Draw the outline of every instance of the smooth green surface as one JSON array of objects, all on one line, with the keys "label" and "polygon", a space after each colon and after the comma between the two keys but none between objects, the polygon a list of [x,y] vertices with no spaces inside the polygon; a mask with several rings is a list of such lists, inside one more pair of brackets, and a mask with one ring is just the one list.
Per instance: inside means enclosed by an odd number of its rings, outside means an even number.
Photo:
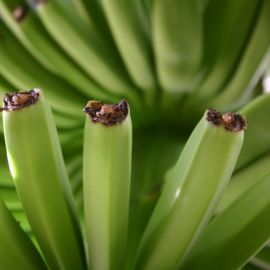
[{"label": "smooth green surface", "polygon": [[264,177],[260,179],[256,185],[252,187],[241,196],[224,211],[219,215],[208,225],[192,251],[183,269],[191,270],[196,269],[207,269],[211,270],[218,269],[222,270],[237,269],[241,267],[257,253],[270,238],[270,230],[269,232],[270,220],[269,214],[270,208],[270,198],[269,194],[270,186],[270,173],[268,172]]},{"label": "smooth green surface", "polygon": [[106,0],[102,0],[101,3],[104,9],[106,15],[114,38],[119,49],[119,51],[127,68],[131,77],[137,86],[144,90],[152,92],[156,90],[156,82],[153,65],[153,58],[150,41],[145,33],[142,20],[140,20],[140,14],[139,5],[137,0],[118,0],[116,6],[114,1]]},{"label": "smooth green surface", "polygon": [[270,150],[270,143],[269,145],[270,137],[270,127],[269,123],[270,107],[270,95],[265,94],[258,97],[251,102],[239,111],[244,114],[248,122],[248,125],[243,146],[242,150],[239,157],[236,168],[239,169],[253,161],[257,158],[266,153]]},{"label": "smooth green surface", "polygon": [[[211,0],[207,8],[204,19],[205,36],[204,59],[203,63],[207,76],[198,90],[198,95],[205,98],[208,98],[213,95],[218,93],[224,86],[234,73],[238,66],[239,62],[251,35],[255,23],[256,14],[261,1],[255,0],[245,1],[247,0],[229,0],[225,1]],[[245,11],[245,16],[242,16],[243,10]]]},{"label": "smooth green surface", "polygon": [[264,176],[270,168],[270,154],[260,158],[253,162],[248,166],[238,172],[234,174],[229,184],[223,194],[216,208],[215,213],[220,213],[251,187],[257,183],[261,179],[259,178]]},{"label": "smooth green surface", "polygon": [[32,13],[28,13],[27,16],[20,24],[21,29],[32,44],[34,46],[48,59],[53,59],[53,64],[55,69],[54,73],[65,79],[72,85],[80,92],[89,98],[89,95],[98,99],[106,100],[111,101],[117,101],[113,97],[100,87],[88,76],[73,62],[55,42],[46,31],[36,15],[37,14]]},{"label": "smooth green surface", "polygon": [[86,116],[86,120],[84,138],[83,175],[84,209],[86,224],[86,233],[91,267],[95,270],[118,270],[123,268],[126,255],[129,203],[130,184],[131,172],[131,155],[132,133],[130,114],[122,123],[111,126],[105,126],[99,123],[93,123],[89,116]]},{"label": "smooth green surface", "polygon": [[104,88],[121,97],[126,96],[135,107],[138,100],[138,95],[127,75],[124,67],[116,52],[107,44],[104,41],[93,29],[89,29],[87,34],[75,25],[73,25],[57,5],[54,1],[49,1],[38,6],[38,13],[44,25],[48,31],[59,44],[76,62],[80,66],[95,80]]},{"label": "smooth green surface", "polygon": [[11,270],[15,269],[26,270],[43,270],[47,269],[40,255],[28,237],[23,231],[17,222],[13,217],[1,200],[0,201],[0,220],[1,224],[0,229],[0,268],[4,270]]},{"label": "smooth green surface", "polygon": [[174,168],[169,175],[156,206],[144,233],[140,246],[136,264],[136,269],[169,269],[175,269],[180,264],[194,242],[198,237],[204,227],[211,217],[212,212],[217,200],[223,191],[231,176],[243,142],[243,131],[237,132],[229,132],[222,127],[217,127],[211,124],[206,120],[204,115],[187,142]]},{"label": "smooth green surface", "polygon": [[78,221],[74,211],[70,188],[56,130],[48,103],[44,100],[42,92],[40,98],[35,104],[17,111],[5,111],[3,117],[5,139],[10,170],[32,230],[49,265],[53,269],[57,269],[74,270],[85,269],[85,260],[82,240],[79,227]]},{"label": "smooth green surface", "polygon": [[84,101],[83,97],[65,81],[56,77],[37,62],[12,35],[6,28],[0,20],[0,32],[6,38],[0,39],[0,74],[9,82],[20,90],[25,90],[32,89],[36,87],[42,88],[52,108],[69,116],[77,117],[81,117],[81,108]]},{"label": "smooth green surface", "polygon": [[241,106],[251,99],[253,90],[263,74],[266,68],[270,58],[270,37],[268,34],[270,22],[270,0],[264,0],[261,7],[254,29],[245,50],[238,67],[234,74],[233,78],[226,84],[226,86],[218,96],[214,97],[210,104],[210,106],[216,107],[222,109],[229,110]]},{"label": "smooth green surface", "polygon": [[153,44],[159,81],[164,91],[170,93],[179,94],[189,90],[198,70],[202,55],[203,32],[202,25],[202,13],[201,8],[197,0],[166,0],[157,0],[153,2],[152,12]]}]

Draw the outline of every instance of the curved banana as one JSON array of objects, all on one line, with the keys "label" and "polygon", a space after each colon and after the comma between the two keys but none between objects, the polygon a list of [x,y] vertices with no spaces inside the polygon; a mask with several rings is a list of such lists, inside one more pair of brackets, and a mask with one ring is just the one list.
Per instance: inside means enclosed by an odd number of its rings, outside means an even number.
[{"label": "curved banana", "polygon": [[117,2],[108,0],[102,0],[101,4],[104,9],[107,18],[120,53],[131,77],[137,86],[147,92],[150,91],[149,95],[153,95],[157,87],[156,83],[153,58],[151,44],[144,30],[139,14],[139,8],[136,0],[118,0]]},{"label": "curved banana", "polygon": [[270,151],[270,143],[269,145],[270,137],[270,125],[268,116],[270,113],[270,95],[263,94],[256,98],[246,106],[239,111],[247,117],[248,123],[248,128],[246,132],[242,150],[239,157],[236,167],[237,170],[252,162],[254,160]]},{"label": "curved banana", "polygon": [[138,107],[139,101],[139,94],[128,77],[125,68],[116,52],[92,29],[88,29],[87,33],[85,33],[85,29],[78,28],[75,24],[71,24],[69,20],[54,1],[37,1],[37,12],[45,27],[53,37],[62,47],[85,71],[89,75],[100,85],[117,96],[128,98],[133,105]]},{"label": "curved banana", "polygon": [[153,36],[153,43],[159,81],[164,91],[165,96],[166,94],[176,96],[181,95],[181,93],[189,91],[198,71],[202,56],[203,40],[202,35],[203,31],[202,26],[203,14],[200,5],[197,0],[166,0],[157,0],[153,2],[152,18]]},{"label": "curved banana", "polygon": [[248,166],[239,171],[234,174],[230,182],[224,192],[215,210],[215,214],[219,214],[236,200],[243,194],[251,187],[255,185],[260,179],[262,177],[266,174],[270,167],[270,154],[262,157],[254,161]]},{"label": "curved banana", "polygon": [[130,114],[127,102],[123,100],[117,104],[112,105],[108,105],[95,101],[90,101],[85,109],[86,117],[84,139],[83,172],[84,209],[86,222],[86,233],[91,267],[96,270],[123,269],[124,265],[127,243],[128,216],[129,210],[129,200],[131,169],[131,155],[132,133]]},{"label": "curved banana", "polygon": [[[205,14],[205,44],[204,63],[207,75],[202,84],[198,87],[197,94],[199,97],[208,98],[220,92],[226,83],[233,75],[237,67],[239,61],[252,32],[253,25],[256,23],[257,15],[261,7],[261,1],[255,0],[248,1],[242,0],[236,1],[232,0],[226,1],[210,1]],[[245,10],[245,16],[242,16],[243,10]]]},{"label": "curved banana", "polygon": [[270,22],[270,1],[264,0],[262,4],[258,18],[244,54],[238,67],[233,77],[219,95],[215,97],[210,101],[210,105],[225,110],[238,108],[246,102],[252,97],[252,91],[264,73],[270,60],[270,35],[268,35]]},{"label": "curved banana", "polygon": [[35,237],[50,268],[57,269],[84,270],[86,266],[83,243],[71,192],[63,159],[52,114],[48,105],[41,92],[37,90],[30,90],[32,91],[11,94],[7,94],[4,100],[3,115],[4,132],[8,159],[10,170],[16,186],[19,196]]},{"label": "curved banana", "polygon": [[270,208],[270,198],[269,194],[270,184],[270,171],[264,176],[253,186],[244,193],[219,215],[209,223],[195,245],[187,259],[185,264],[181,269],[185,270],[206,269],[212,270],[217,269],[222,270],[235,269],[239,269],[255,256],[254,255],[260,251],[270,238],[270,230],[269,232],[270,220],[269,214]]},{"label": "curved banana", "polygon": [[0,199],[0,218],[1,222],[0,231],[0,269],[14,269],[27,270],[35,270],[37,269],[42,270],[46,270],[47,268],[39,253],[36,249],[31,241],[28,237],[23,231],[17,222]]},{"label": "curved banana", "polygon": [[215,205],[218,199],[230,178],[237,160],[239,153],[241,149],[244,135],[245,121],[243,117],[237,114],[229,113],[222,115],[216,111],[212,110],[208,110],[194,130],[186,144],[173,170],[169,175],[170,177],[165,184],[151,218],[146,228],[141,241],[136,261],[135,269],[147,269],[164,270],[176,269],[180,264],[210,218]]},{"label": "curved banana", "polygon": [[0,20],[0,32],[2,35],[2,39],[0,36],[0,74],[13,85],[20,89],[31,89],[37,87],[37,86],[42,88],[53,109],[69,116],[80,118],[81,105],[84,100],[85,99],[66,82],[54,76],[36,61],[12,35]]}]

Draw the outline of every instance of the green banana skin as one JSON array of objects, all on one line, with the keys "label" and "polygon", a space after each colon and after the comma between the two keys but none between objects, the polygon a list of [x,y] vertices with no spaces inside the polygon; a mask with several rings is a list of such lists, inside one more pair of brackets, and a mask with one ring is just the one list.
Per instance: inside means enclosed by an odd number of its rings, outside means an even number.
[{"label": "green banana skin", "polygon": [[0,218],[1,222],[0,231],[0,269],[14,269],[27,270],[46,270],[47,268],[39,253],[34,246],[31,241],[28,237],[23,231],[17,222],[1,200],[0,201]]},{"label": "green banana skin", "polygon": [[140,18],[139,8],[137,3],[138,1],[131,0],[127,1],[126,0],[118,1],[116,5],[113,1],[102,0],[101,2],[108,20],[113,35],[115,39],[120,53],[132,79],[138,87],[144,90],[153,92],[157,88],[155,78],[153,66],[153,57],[151,49],[151,45],[144,31],[143,24]]},{"label": "green banana skin", "polygon": [[[62,155],[52,114],[48,105],[41,92],[38,101],[33,105],[14,111],[4,111],[3,116],[4,133],[10,170],[16,186],[17,190],[33,232],[48,264],[53,269],[63,269],[78,270],[86,268],[83,243],[77,218],[75,212],[75,208]],[[52,197],[48,200],[49,193]]]},{"label": "green banana skin", "polygon": [[81,68],[100,85],[109,91],[121,98],[126,97],[135,108],[140,104],[140,98],[139,93],[130,79],[118,55],[98,34],[94,29],[88,29],[87,33],[83,30],[70,23],[68,17],[64,14],[56,3],[51,1],[37,5],[37,12],[44,26],[52,36]]},{"label": "green banana skin", "polygon": [[[206,10],[205,19],[205,55],[202,65],[207,74],[205,79],[199,87],[196,94],[200,97],[208,98],[218,93],[234,73],[236,69],[242,53],[245,49],[245,44],[247,44],[253,26],[256,22],[258,10],[261,6],[258,0],[247,1],[243,0],[237,1],[231,0],[222,2],[214,0],[210,2]],[[245,16],[242,16],[243,10],[245,10]]]},{"label": "green banana skin", "polygon": [[244,167],[249,164],[254,160],[270,151],[270,147],[269,143],[270,139],[270,127],[268,115],[270,114],[270,95],[264,94],[256,98],[246,106],[239,111],[247,117],[248,123],[248,127],[245,136],[243,147],[241,152],[236,167],[236,171]]},{"label": "green banana skin", "polygon": [[86,117],[84,140],[83,165],[83,179],[84,207],[86,227],[86,237],[88,245],[90,263],[93,270],[114,270],[123,269],[127,244],[128,217],[131,169],[131,158],[132,130],[129,111],[122,123],[106,126],[98,122],[94,123],[88,114]]},{"label": "green banana skin", "polygon": [[254,161],[248,166],[244,167],[242,170],[238,171],[234,174],[222,196],[215,210],[215,214],[219,214],[236,200],[243,194],[251,187],[255,185],[265,173],[269,170],[270,166],[270,155],[268,154],[261,157]]},{"label": "green banana skin", "polygon": [[4,37],[3,39],[0,39],[0,55],[1,59],[0,66],[0,74],[8,81],[19,89],[32,89],[38,86],[42,88],[52,107],[55,110],[71,117],[75,117],[80,118],[81,105],[84,99],[81,95],[77,92],[66,82],[55,76],[40,65],[11,34],[0,20],[0,30]]},{"label": "green banana skin", "polygon": [[181,1],[173,0],[166,1],[158,0],[153,2],[152,16],[153,38],[154,53],[157,66],[157,71],[160,85],[164,91],[164,95],[169,94],[181,95],[181,93],[189,91],[193,81],[196,76],[201,61],[202,53],[202,12],[197,0],[185,0]]},{"label": "green banana skin", "polygon": [[269,215],[270,207],[270,199],[269,195],[270,183],[270,171],[264,176],[253,186],[244,193],[233,203],[207,225],[203,233],[197,242],[186,261],[186,263],[181,269],[186,269],[190,270],[197,269],[207,269],[211,270],[218,269],[222,270],[233,269],[239,269],[258,253],[261,249],[268,241],[270,237],[269,229],[270,223]]},{"label": "green banana skin", "polygon": [[232,173],[242,146],[244,134],[243,130],[236,132],[230,132],[222,127],[218,127],[209,122],[205,119],[209,112],[208,110],[192,133],[183,150],[172,172],[168,174],[170,178],[164,186],[159,199],[142,238],[139,250],[137,257],[135,269],[176,269],[181,263],[189,250],[211,217],[212,212],[217,201],[229,180]]},{"label": "green banana skin", "polygon": [[92,80],[81,70],[78,67],[61,49],[49,35],[41,23],[36,15],[32,12],[28,12],[26,16],[19,24],[21,30],[33,45],[38,49],[41,54],[52,61],[54,65],[54,69],[53,72],[64,79],[65,79],[79,91],[79,92],[88,97],[91,96],[100,99],[107,100],[113,102],[117,99],[114,97],[104,89],[99,86]]},{"label": "green banana skin", "polygon": [[269,37],[268,32],[270,21],[270,2],[267,0],[263,0],[257,21],[243,56],[236,72],[232,78],[223,89],[221,93],[210,101],[210,106],[217,107],[223,110],[232,110],[241,106],[251,99],[252,95],[252,91],[260,79],[267,68],[270,58],[270,35]]}]

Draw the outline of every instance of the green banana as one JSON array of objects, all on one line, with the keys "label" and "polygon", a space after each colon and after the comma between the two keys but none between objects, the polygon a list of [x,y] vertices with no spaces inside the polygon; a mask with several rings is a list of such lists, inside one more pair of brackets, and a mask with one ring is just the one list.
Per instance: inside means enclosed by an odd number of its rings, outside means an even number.
[{"label": "green banana", "polygon": [[32,56],[36,58],[39,63],[44,66],[49,70],[51,71],[55,71],[56,70],[53,64],[49,59],[44,56],[40,52],[36,47],[32,45],[30,41],[29,41],[21,30],[18,24],[15,19],[12,15],[12,9],[14,9],[18,6],[22,7],[21,8],[25,7],[25,4],[23,0],[10,1],[8,0],[0,0],[1,19],[4,20],[5,24],[7,24],[9,28],[16,37],[29,52]]},{"label": "green banana", "polygon": [[260,13],[246,49],[236,72],[233,77],[219,95],[211,100],[210,105],[224,110],[233,109],[239,107],[249,100],[252,96],[252,91],[263,74],[266,69],[270,59],[270,37],[268,33],[270,22],[270,1],[264,0],[261,8]]},{"label": "green banana", "polygon": [[[105,16],[104,11],[101,5],[101,1],[99,0],[80,0],[83,4],[86,11],[94,27],[98,32],[111,46],[115,46],[113,38],[110,30],[109,25]],[[73,0],[71,1],[75,2],[78,0]]]},{"label": "green banana", "polygon": [[89,253],[89,257],[92,269],[98,270],[115,269],[123,269],[127,243],[128,216],[131,168],[131,157],[132,131],[130,114],[127,102],[123,100],[117,104],[111,105],[106,105],[100,102],[94,101],[90,101],[85,109],[87,114],[86,118],[84,138],[83,167],[83,176],[84,208],[86,223],[86,233]]},{"label": "green banana", "polygon": [[244,135],[245,121],[242,116],[231,113],[227,113],[223,115],[213,110],[208,110],[203,117],[192,133],[171,173],[169,174],[170,178],[166,181],[156,206],[143,235],[140,245],[135,265],[135,269],[176,269],[180,264],[210,218],[215,205],[218,199],[230,178],[241,149]]},{"label": "green banana", "polygon": [[48,264],[51,269],[85,269],[86,265],[82,238],[72,199],[72,196],[55,126],[53,121],[53,117],[49,107],[41,92],[31,90],[31,91],[5,95],[3,109],[3,119],[4,131],[9,167],[26,214],[34,234]]},{"label": "green banana", "polygon": [[47,268],[40,255],[30,240],[20,227],[6,207],[0,199],[0,218],[1,222],[0,231],[0,269],[14,269],[27,270],[34,270],[38,269],[42,270],[46,270]]},{"label": "green banana", "polygon": [[[235,0],[223,1],[212,0],[206,9],[205,20],[205,50],[203,64],[206,68],[207,75],[203,83],[199,86],[197,95],[200,97],[207,98],[215,94],[222,89],[222,88],[233,74],[235,70],[247,43],[248,39],[257,16],[256,16],[261,6],[261,1],[255,0],[247,1],[243,0],[233,1]],[[245,16],[241,16],[244,9],[245,11]]]},{"label": "green banana", "polygon": [[153,2],[152,18],[153,36],[153,43],[159,81],[164,91],[164,95],[167,94],[177,96],[184,92],[188,92],[198,71],[202,56],[202,18],[202,12],[197,0],[181,0],[183,1],[173,0],[164,1],[162,0],[157,0]]},{"label": "green banana", "polygon": [[269,170],[270,166],[270,155],[268,154],[252,162],[249,166],[245,167],[241,170],[236,172],[233,176],[231,180],[223,194],[215,210],[216,215],[220,213],[225,209],[249,189],[250,187],[255,185],[261,177],[265,175],[265,173]]},{"label": "green banana", "polygon": [[263,247],[270,237],[269,227],[270,223],[269,213],[270,209],[270,199],[269,195],[270,181],[270,171],[253,186],[244,193],[219,215],[207,226],[188,257],[185,264],[181,269],[185,270],[202,269],[217,269],[221,270],[234,269],[239,269],[244,265]]},{"label": "green banana", "polygon": [[157,87],[155,77],[153,57],[151,49],[151,44],[144,30],[143,22],[140,18],[140,14],[139,10],[138,1],[134,0],[118,0],[117,3],[109,0],[102,0],[101,3],[104,10],[120,53],[132,79],[138,87],[148,92],[149,90],[152,96]]},{"label": "green banana", "polygon": [[89,75],[99,84],[106,89],[116,95],[128,98],[133,105],[138,107],[139,95],[129,78],[121,61],[116,52],[109,47],[104,41],[94,30],[89,28],[86,34],[83,29],[79,28],[72,24],[54,1],[42,2],[37,1],[37,11],[44,25],[48,31],[59,44],[85,71]]},{"label": "green banana", "polygon": [[240,113],[245,115],[248,120],[248,128],[245,136],[245,140],[236,167],[237,170],[241,168],[250,163],[257,158],[269,152],[270,148],[269,142],[270,140],[270,127],[268,115],[270,114],[270,96],[265,94],[260,96],[256,98],[243,108],[240,111]]},{"label": "green banana", "polygon": [[40,65],[35,60],[11,34],[3,25],[0,20],[0,32],[4,33],[3,39],[0,39],[0,55],[1,59],[0,66],[0,74],[4,77],[11,83],[18,88],[25,89],[30,89],[38,86],[42,88],[51,105],[55,110],[67,115],[80,118],[80,108],[84,98],[71,88],[66,82],[55,77]]},{"label": "green banana", "polygon": [[100,87],[92,80],[81,70],[80,70],[76,64],[74,64],[62,50],[49,35],[41,23],[36,15],[32,12],[26,11],[27,13],[22,20],[18,23],[21,30],[29,40],[34,47],[38,49],[41,54],[48,59],[53,63],[54,68],[53,72],[61,77],[66,80],[83,94],[89,96],[89,95],[96,98],[112,101],[115,101],[115,98],[105,90]]},{"label": "green banana", "polygon": [[9,210],[14,211],[22,210],[22,205],[18,197],[15,189],[13,188],[15,187],[5,187],[1,186],[0,191],[0,197],[5,204]]}]

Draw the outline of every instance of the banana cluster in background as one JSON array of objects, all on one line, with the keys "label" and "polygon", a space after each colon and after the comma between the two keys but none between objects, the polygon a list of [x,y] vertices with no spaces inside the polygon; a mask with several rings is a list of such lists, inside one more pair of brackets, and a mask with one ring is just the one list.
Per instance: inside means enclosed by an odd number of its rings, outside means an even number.
[{"label": "banana cluster in background", "polygon": [[[188,269],[270,269],[270,136],[270,0],[264,0],[59,0],[0,0],[0,95],[21,90],[42,89],[40,102],[33,106],[37,118],[29,121],[30,111],[3,112],[4,127],[0,125],[0,270],[2,259],[11,267],[16,267],[16,255],[23,269],[66,269],[87,269],[86,260],[94,269]],[[89,99],[113,104],[127,99],[130,111],[126,120],[114,130],[91,122],[83,112],[83,108]],[[40,173],[38,169],[30,171],[34,155],[47,149],[52,160],[57,157],[39,179],[41,186],[35,186],[35,176]],[[244,115],[247,121],[247,130],[228,131],[223,124],[236,116],[225,113],[231,111]],[[213,108],[225,114],[215,115],[222,123],[220,128],[207,121],[207,108]],[[42,185],[46,178],[64,178],[65,184]],[[5,241],[17,244],[13,262],[8,251],[15,247],[2,245]],[[59,217],[67,225],[61,234],[56,221]],[[34,137],[38,125],[49,132],[38,131],[42,139]],[[10,175],[8,164],[16,167],[19,173]],[[71,243],[75,251],[70,257],[72,248],[67,248],[67,243]],[[99,186],[99,178],[108,180]],[[17,126],[15,117],[22,117]],[[15,223],[13,217],[18,221],[23,231]],[[85,241],[89,248],[85,255]],[[117,175],[122,169],[122,174],[119,180]],[[39,254],[40,249],[47,263]],[[21,169],[29,165],[29,171]],[[21,142],[13,149],[19,138]],[[100,174],[94,172],[99,167]],[[88,177],[95,182],[87,182]],[[21,164],[17,159],[26,161]]]}]

